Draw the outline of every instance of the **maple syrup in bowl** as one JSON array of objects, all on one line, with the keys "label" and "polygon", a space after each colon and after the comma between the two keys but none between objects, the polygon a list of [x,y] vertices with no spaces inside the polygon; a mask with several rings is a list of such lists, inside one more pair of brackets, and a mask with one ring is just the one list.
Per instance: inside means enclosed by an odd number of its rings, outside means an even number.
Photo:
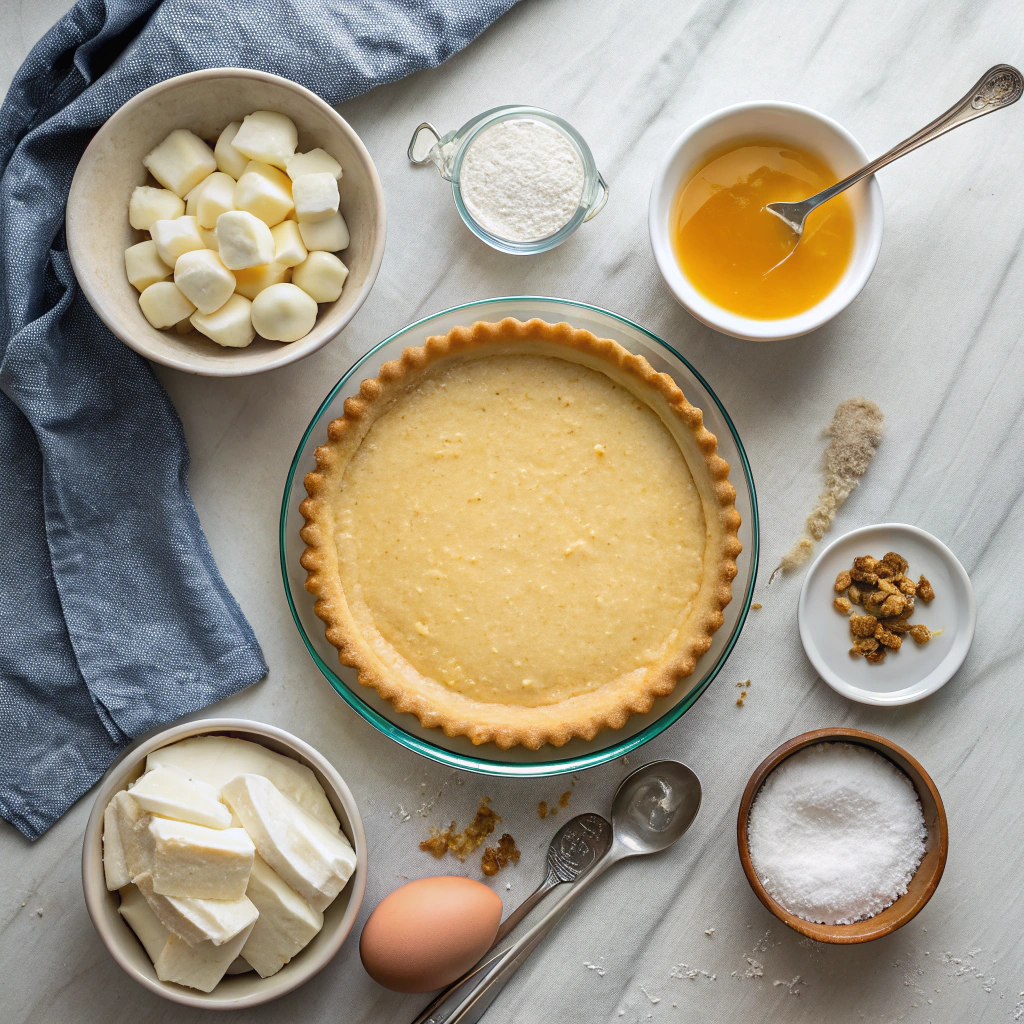
[{"label": "maple syrup in bowl", "polygon": [[817,193],[867,162],[867,156],[853,137],[834,121],[808,108],[782,103],[750,103],[724,109],[692,125],[670,149],[655,180],[650,203],[649,222],[652,245],[660,271],[678,301],[699,320],[723,333],[752,340],[777,340],[809,333],[833,318],[857,296],[871,274],[880,246],[883,217],[880,190],[872,177],[815,210],[799,243],[786,225],[763,208],[772,201],[795,201]]}]

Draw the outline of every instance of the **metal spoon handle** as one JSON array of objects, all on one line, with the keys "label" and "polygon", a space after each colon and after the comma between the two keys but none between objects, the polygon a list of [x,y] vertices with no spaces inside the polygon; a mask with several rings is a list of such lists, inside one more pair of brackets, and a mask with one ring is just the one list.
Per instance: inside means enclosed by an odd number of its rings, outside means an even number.
[{"label": "metal spoon handle", "polygon": [[449,1016],[443,1018],[445,1024],[476,1024],[515,972],[564,915],[578,896],[611,866],[631,853],[627,848],[614,846],[609,853],[572,887],[541,920],[481,972],[479,979],[472,984],[464,997]]},{"label": "metal spoon handle", "polygon": [[533,893],[528,897],[501,923],[491,947],[492,949],[508,935],[544,897],[547,893],[562,882],[553,869],[549,867],[546,877]]},{"label": "metal spoon handle", "polygon": [[888,164],[961,125],[977,118],[1015,103],[1024,92],[1024,76],[1015,68],[1005,63],[990,68],[965,96],[932,122],[850,176],[806,200],[790,205],[795,213],[798,208],[802,219],[817,207]]}]

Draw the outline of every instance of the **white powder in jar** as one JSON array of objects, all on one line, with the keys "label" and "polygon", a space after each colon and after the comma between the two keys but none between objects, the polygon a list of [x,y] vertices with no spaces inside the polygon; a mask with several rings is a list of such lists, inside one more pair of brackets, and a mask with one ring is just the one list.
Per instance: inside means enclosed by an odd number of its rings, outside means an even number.
[{"label": "white powder in jar", "polygon": [[585,179],[584,167],[575,148],[567,138],[554,128],[535,119],[508,119],[484,130],[473,140],[462,161],[459,178],[462,199],[472,218],[491,234],[510,241],[525,242],[547,238],[568,223],[579,207]]},{"label": "white powder in jar", "polygon": [[896,766],[870,748],[854,744],[827,742],[811,746],[785,759],[767,778],[752,803],[748,823],[748,846],[753,867],[764,888],[786,910],[806,920],[824,924],[847,924],[875,916],[904,894],[925,853],[926,827],[920,802],[913,784]]}]

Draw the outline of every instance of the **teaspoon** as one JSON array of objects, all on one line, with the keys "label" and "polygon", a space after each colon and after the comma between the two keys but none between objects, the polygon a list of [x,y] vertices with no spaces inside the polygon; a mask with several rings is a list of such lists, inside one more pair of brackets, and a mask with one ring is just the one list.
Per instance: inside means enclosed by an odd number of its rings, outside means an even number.
[{"label": "teaspoon", "polygon": [[989,69],[969,92],[941,116],[884,154],[843,180],[806,199],[793,203],[776,202],[767,204],[764,209],[779,218],[791,228],[796,235],[796,245],[801,240],[807,216],[815,209],[867,176],[958,126],[1014,103],[1019,99],[1024,91],[1024,78],[1019,70],[1009,65],[1001,64]]},{"label": "teaspoon", "polygon": [[624,780],[617,790],[612,807],[612,844],[607,854],[569,890],[547,914],[515,943],[485,964],[451,1013],[440,1012],[429,1018],[429,1024],[476,1024],[513,974],[567,911],[574,900],[612,865],[626,858],[660,852],[675,843],[692,824],[701,803],[701,785],[694,772],[679,762],[664,760],[639,768]]}]

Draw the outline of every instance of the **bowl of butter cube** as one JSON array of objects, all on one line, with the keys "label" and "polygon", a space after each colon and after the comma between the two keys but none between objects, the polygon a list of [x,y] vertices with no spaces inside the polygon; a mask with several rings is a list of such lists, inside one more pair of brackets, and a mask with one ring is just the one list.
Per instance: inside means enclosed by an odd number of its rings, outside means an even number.
[{"label": "bowl of butter cube", "polygon": [[101,782],[86,830],[83,852],[83,884],[88,912],[109,953],[134,980],[171,1002],[210,1009],[238,1009],[265,1003],[297,988],[320,971],[340,949],[356,921],[366,884],[366,841],[356,801],[330,762],[302,740],[275,727],[240,719],[207,719],[174,726],[137,742],[116,761]]},{"label": "bowl of butter cube", "polygon": [[356,133],[334,109],[310,91],[282,77],[240,68],[216,68],[174,77],[139,93],[112,115],[91,140],[76,169],[67,204],[66,228],[68,251],[77,280],[96,313],[121,340],[150,360],[188,372],[213,376],[239,376],[267,371],[301,359],[334,339],[356,313],[372,287],[384,253],[386,220],[382,187],[372,159]]}]

